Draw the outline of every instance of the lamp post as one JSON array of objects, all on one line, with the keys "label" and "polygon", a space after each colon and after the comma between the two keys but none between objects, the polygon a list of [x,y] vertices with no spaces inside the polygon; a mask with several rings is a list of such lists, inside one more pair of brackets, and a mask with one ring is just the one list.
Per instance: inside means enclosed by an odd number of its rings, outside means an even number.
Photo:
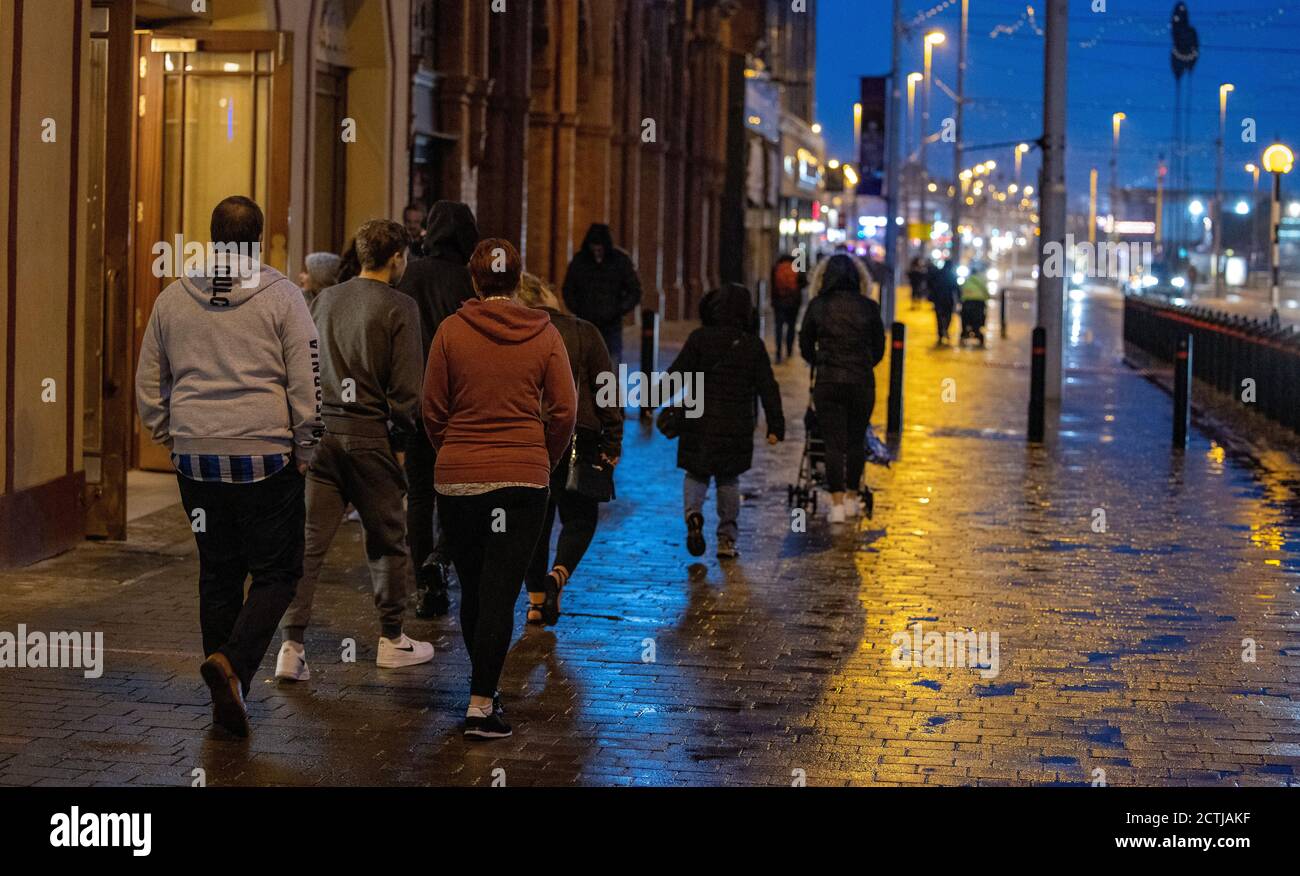
[{"label": "lamp post", "polygon": [[[1013,281],[1018,267],[1018,246],[1016,242],[1019,236],[1020,220],[1020,209],[1015,205],[1018,201],[1012,204],[1013,225],[1011,247],[1011,263],[1007,286]],[[1013,193],[1017,198],[1021,197],[1021,171],[1023,155],[1028,152],[1030,147],[1027,143],[1019,143],[1014,150],[1015,184]]]},{"label": "lamp post", "polygon": [[1219,86],[1219,129],[1216,144],[1216,178],[1213,217],[1213,259],[1211,268],[1214,279],[1216,292],[1222,292],[1222,270],[1220,265],[1222,240],[1223,198],[1223,181],[1224,145],[1227,97],[1234,89],[1234,85],[1225,82]]},{"label": "lamp post", "polygon": [[1281,181],[1282,175],[1290,172],[1294,162],[1294,156],[1291,150],[1283,144],[1277,143],[1268,147],[1263,153],[1262,162],[1264,169],[1273,174],[1273,181],[1270,216],[1271,220],[1271,299],[1272,309],[1271,320],[1275,325],[1280,322],[1279,313],[1280,239],[1281,213]]},{"label": "lamp post", "polygon": [[1121,122],[1126,119],[1126,114],[1122,112],[1117,112],[1112,115],[1113,134],[1110,167],[1110,217],[1108,239],[1112,241],[1116,238],[1115,228],[1118,211],[1118,159]]},{"label": "lamp post", "polygon": [[1259,166],[1252,162],[1245,164],[1245,170],[1253,176],[1251,229],[1248,262],[1249,269],[1253,271],[1255,260],[1258,225],[1258,193],[1260,170]]},{"label": "lamp post", "polygon": [[926,189],[929,178],[926,160],[926,150],[930,121],[932,77],[932,50],[934,46],[942,44],[946,38],[941,31],[932,31],[924,36],[924,55],[922,129],[919,133],[919,156],[921,176],[920,211],[920,222],[924,225],[928,225],[926,213]]},{"label": "lamp post", "polygon": [[[906,157],[903,163],[905,167],[910,167],[913,159],[915,128],[915,114],[914,109],[916,85],[924,78],[921,72],[910,72],[907,77],[907,104],[908,108],[907,123],[905,134],[906,148]],[[903,186],[905,222],[910,225],[912,217],[911,209],[912,201],[910,192],[915,174],[909,170]]]}]

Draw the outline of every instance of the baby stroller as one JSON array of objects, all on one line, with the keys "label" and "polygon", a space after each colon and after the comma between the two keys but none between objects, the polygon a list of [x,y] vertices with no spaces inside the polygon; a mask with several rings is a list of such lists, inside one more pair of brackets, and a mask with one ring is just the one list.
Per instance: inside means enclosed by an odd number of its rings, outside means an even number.
[{"label": "baby stroller", "polygon": [[[788,485],[788,507],[800,507],[816,515],[819,490],[825,489],[825,445],[818,428],[817,415],[810,390],[809,403],[804,417],[805,429],[805,439],[796,482]],[[869,427],[866,438],[867,461],[888,466],[891,459],[888,452]],[[874,511],[874,495],[863,479],[860,490],[860,498],[864,515],[870,520]],[[815,368],[810,380],[810,387],[815,384]]]}]

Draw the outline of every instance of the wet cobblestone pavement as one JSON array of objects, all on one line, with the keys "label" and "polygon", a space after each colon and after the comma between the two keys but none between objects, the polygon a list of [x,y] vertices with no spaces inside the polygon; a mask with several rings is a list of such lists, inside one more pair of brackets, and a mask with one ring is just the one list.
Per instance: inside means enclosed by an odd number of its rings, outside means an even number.
[{"label": "wet cobblestone pavement", "polygon": [[[822,514],[794,533],[785,493],[800,456],[808,371],[798,362],[777,367],[792,432],[784,445],[756,449],[756,468],[744,478],[739,561],[692,563],[684,548],[674,446],[631,420],[616,503],[604,509],[596,542],[565,594],[566,615],[553,631],[524,628],[521,608],[502,689],[517,734],[509,740],[471,748],[459,736],[468,669],[455,620],[409,621],[408,631],[438,648],[432,665],[381,671],[373,663],[378,635],[356,523],[342,529],[326,566],[307,643],[314,679],[296,687],[271,682],[272,652],[250,698],[254,736],[239,742],[213,729],[200,678],[195,567],[191,535],[178,506],[137,521],[129,544],[92,544],[38,566],[0,574],[0,630],[103,630],[107,654],[104,677],[88,680],[75,670],[0,669],[0,785],[191,784],[200,768],[208,785],[490,784],[499,767],[507,784],[789,784],[802,775],[808,784],[1090,784],[1103,777],[1109,785],[1282,785],[1296,783],[1300,762],[1300,624],[1297,471],[1288,453],[1235,454],[1197,431],[1185,456],[1170,455],[1170,398],[1120,362],[1118,299],[1101,297],[1070,306],[1066,398],[1054,437],[1042,448],[1024,443],[1029,310],[1014,306],[1010,337],[985,351],[934,349],[929,311],[908,312],[906,431],[894,467],[868,471],[877,496],[875,519],[833,533]],[[997,659],[984,667],[895,665],[893,635],[921,631],[998,634]],[[357,641],[357,663],[339,659],[344,638]],[[875,422],[883,423],[885,371],[882,367]],[[1254,640],[1254,662],[1243,661],[1244,640]]]}]

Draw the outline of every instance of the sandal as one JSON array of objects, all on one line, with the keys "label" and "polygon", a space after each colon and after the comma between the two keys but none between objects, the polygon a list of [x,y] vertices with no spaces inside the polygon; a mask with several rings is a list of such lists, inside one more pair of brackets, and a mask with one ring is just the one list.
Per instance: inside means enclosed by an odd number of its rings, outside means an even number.
[{"label": "sandal", "polygon": [[544,602],[532,602],[530,593],[530,599],[527,611],[526,622],[531,625],[541,625],[543,622],[543,610]]},{"label": "sandal", "polygon": [[560,616],[560,603],[561,591],[567,582],[568,574],[566,570],[561,567],[557,566],[546,577],[543,584],[545,596],[540,608],[542,622],[547,626],[553,626],[557,623]]}]

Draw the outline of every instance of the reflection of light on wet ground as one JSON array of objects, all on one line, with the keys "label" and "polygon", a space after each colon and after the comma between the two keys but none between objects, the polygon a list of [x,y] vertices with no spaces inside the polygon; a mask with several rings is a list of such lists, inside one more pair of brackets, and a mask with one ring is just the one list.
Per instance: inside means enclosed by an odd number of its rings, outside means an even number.
[{"label": "reflection of light on wet ground", "polygon": [[1072,300],[1069,310],[1070,318],[1070,346],[1078,346],[1082,335],[1082,324],[1083,306],[1081,301],[1076,300]]}]

